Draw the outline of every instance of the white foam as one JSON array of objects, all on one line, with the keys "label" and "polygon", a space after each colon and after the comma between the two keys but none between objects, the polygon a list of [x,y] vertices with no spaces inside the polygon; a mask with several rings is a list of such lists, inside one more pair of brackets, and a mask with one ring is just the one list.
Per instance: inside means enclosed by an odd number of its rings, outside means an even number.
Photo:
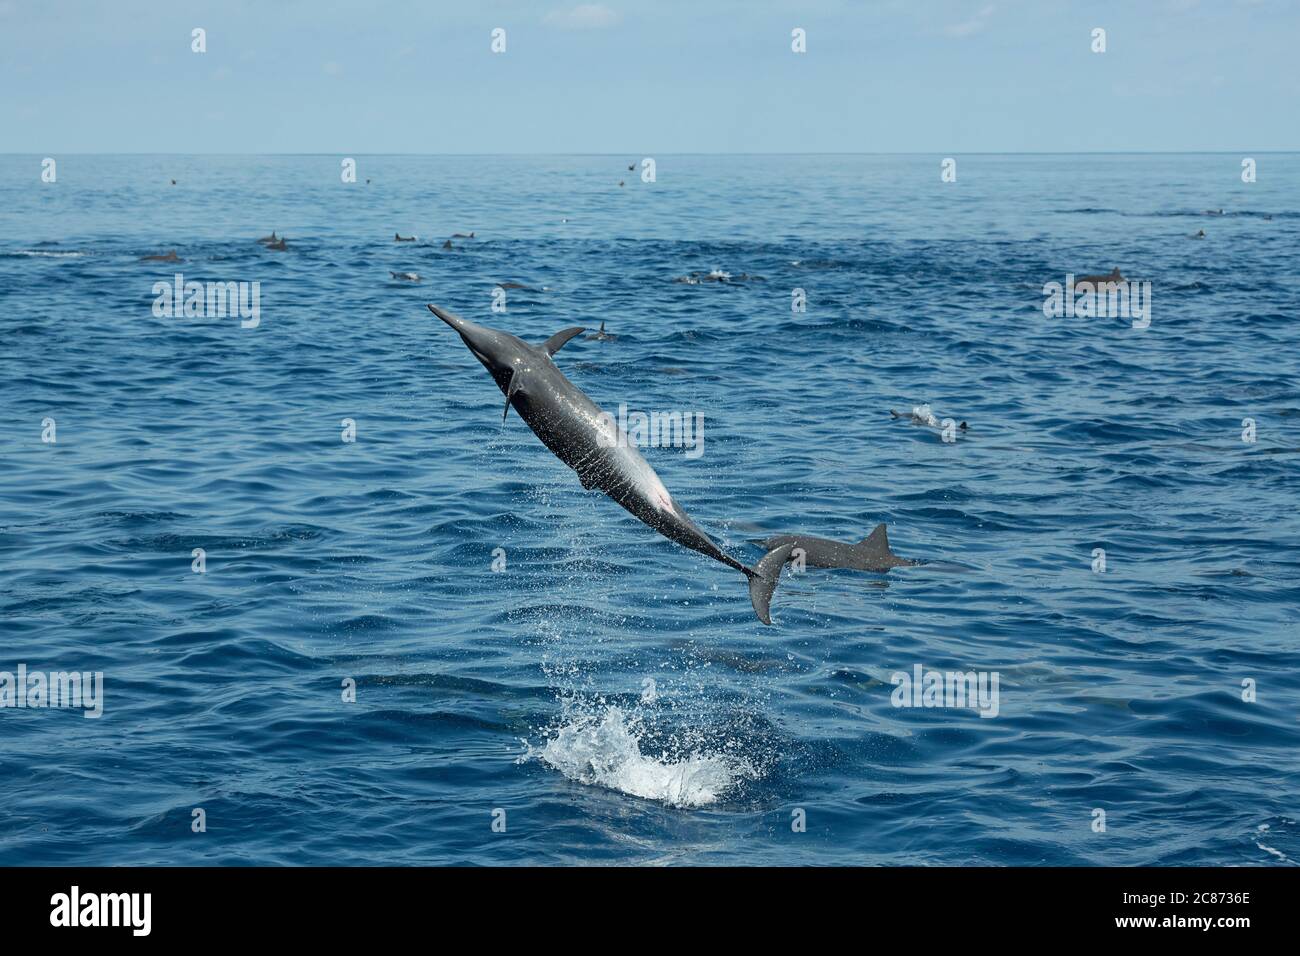
[{"label": "white foam", "polygon": [[695,752],[675,760],[645,756],[640,749],[640,726],[620,708],[611,706],[598,713],[581,715],[555,730],[541,747],[530,749],[530,754],[573,780],[678,807],[697,807],[714,803],[741,781],[755,777],[754,771],[744,762],[725,755]]},{"label": "white foam", "polygon": [[[1257,839],[1256,844],[1258,848],[1269,853],[1286,862],[1290,862],[1289,858],[1285,853],[1262,842],[1262,839]],[[1257,829],[1257,834],[1261,837],[1271,829],[1268,823],[1260,825]]]},{"label": "white foam", "polygon": [[940,427],[940,423],[934,414],[929,404],[923,404],[912,408],[912,418],[915,423],[927,425],[934,427]]}]

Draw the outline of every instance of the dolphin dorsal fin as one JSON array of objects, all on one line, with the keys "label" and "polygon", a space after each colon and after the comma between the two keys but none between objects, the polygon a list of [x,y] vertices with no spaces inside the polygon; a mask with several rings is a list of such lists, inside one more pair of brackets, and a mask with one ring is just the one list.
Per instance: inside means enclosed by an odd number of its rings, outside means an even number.
[{"label": "dolphin dorsal fin", "polygon": [[586,327],[572,327],[556,333],[552,336],[544,343],[542,347],[548,354],[552,356],[560,350],[567,342],[576,336],[586,331]]},{"label": "dolphin dorsal fin", "polygon": [[885,524],[881,523],[866,537],[859,542],[859,545],[873,552],[889,553],[889,543]]}]

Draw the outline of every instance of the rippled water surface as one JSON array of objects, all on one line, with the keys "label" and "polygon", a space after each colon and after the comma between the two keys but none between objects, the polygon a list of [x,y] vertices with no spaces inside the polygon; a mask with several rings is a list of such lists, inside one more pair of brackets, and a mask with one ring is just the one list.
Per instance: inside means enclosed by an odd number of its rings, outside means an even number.
[{"label": "rippled water surface", "polygon": [[[65,156],[43,184],[39,156],[0,156],[0,669],[103,671],[103,717],[68,709],[0,709],[0,863],[471,863],[1286,864],[1299,860],[1300,394],[1300,156],[1264,154],[1256,184],[1240,182],[1240,156],[958,156],[958,182],[941,183],[937,156],[656,157],[656,183],[626,168],[641,157],[358,157],[358,183],[340,183],[340,157]],[[555,360],[602,408],[703,413],[704,451],[644,450],[673,496],[729,552],[750,564],[766,536],[795,530],[853,542],[886,521],[895,551],[924,563],[887,573],[788,569],[773,601],[774,627],[755,621],[741,574],[663,539],[577,479],[534,438],[463,344],[424,308],[429,301],[536,342],[567,326],[605,324],[614,341],[573,340]],[[1043,283],[1115,268],[1152,286],[1149,328],[1122,318],[1045,318]],[[154,316],[154,283],[185,280],[260,282],[260,321]],[[998,674],[997,716],[966,708],[894,707],[892,675],[916,668]],[[921,404],[970,427],[956,439],[889,415]],[[288,239],[284,252],[254,243],[273,229]],[[494,286],[524,284],[494,313]],[[716,269],[733,282],[674,282]],[[176,249],[177,264],[139,260]]]}]

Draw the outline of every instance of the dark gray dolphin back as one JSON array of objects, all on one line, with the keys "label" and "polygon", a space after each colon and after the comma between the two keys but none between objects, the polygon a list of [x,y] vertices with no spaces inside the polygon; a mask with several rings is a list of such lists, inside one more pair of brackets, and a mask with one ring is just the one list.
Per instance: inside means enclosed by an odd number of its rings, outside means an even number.
[{"label": "dark gray dolphin back", "polygon": [[915,565],[915,561],[900,557],[891,551],[886,526],[882,522],[870,534],[855,544],[807,535],[780,535],[769,538],[763,544],[768,548],[789,544],[796,553],[795,559],[802,557],[804,565],[820,568],[843,568],[867,571],[886,571],[895,567]]}]

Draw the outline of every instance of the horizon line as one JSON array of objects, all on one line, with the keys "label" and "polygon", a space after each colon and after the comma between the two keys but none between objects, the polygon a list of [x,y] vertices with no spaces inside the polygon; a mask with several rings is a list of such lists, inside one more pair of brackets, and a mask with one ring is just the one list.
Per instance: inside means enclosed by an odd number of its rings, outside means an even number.
[{"label": "horizon line", "polygon": [[[1054,156],[1209,155],[1294,154],[1300,152],[1298,147],[1277,149],[1121,150],[1075,150],[992,151],[985,150],[815,151],[795,152],[779,151],[745,151],[735,152],[713,151],[671,151],[658,153],[663,156],[914,156],[918,155],[1013,156]],[[0,156],[32,156],[53,153],[82,156],[383,156],[444,157],[478,157],[489,156],[510,157],[567,156],[622,157],[639,154],[638,150],[598,152],[427,152],[404,151],[388,152],[362,152],[343,150],[299,152],[280,151],[260,152],[234,152],[226,151],[204,152],[116,151],[54,150],[0,151]]]}]

